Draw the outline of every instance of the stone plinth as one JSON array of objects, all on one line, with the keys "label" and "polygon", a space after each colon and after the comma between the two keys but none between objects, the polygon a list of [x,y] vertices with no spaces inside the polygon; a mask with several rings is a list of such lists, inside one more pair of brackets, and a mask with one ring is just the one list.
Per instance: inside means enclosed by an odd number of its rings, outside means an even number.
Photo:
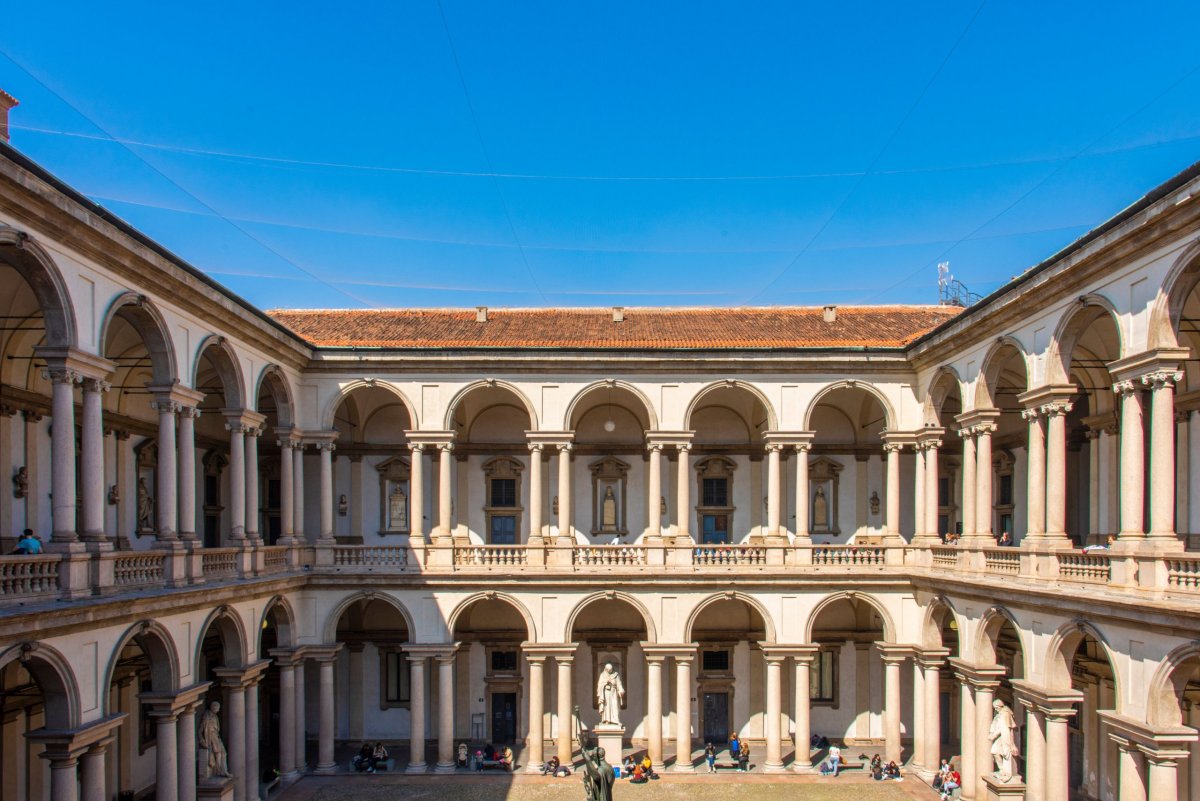
[{"label": "stone plinth", "polygon": [[1024,801],[1026,787],[1017,775],[1012,780],[1006,783],[1002,782],[993,775],[985,775],[983,779],[988,789],[986,801]]},{"label": "stone plinth", "polygon": [[604,749],[606,761],[612,765],[620,765],[623,753],[623,741],[625,730],[624,726],[619,724],[598,724],[593,730],[597,740],[598,747]]},{"label": "stone plinth", "polygon": [[234,778],[208,778],[200,781],[196,787],[197,801],[232,801],[234,790]]}]

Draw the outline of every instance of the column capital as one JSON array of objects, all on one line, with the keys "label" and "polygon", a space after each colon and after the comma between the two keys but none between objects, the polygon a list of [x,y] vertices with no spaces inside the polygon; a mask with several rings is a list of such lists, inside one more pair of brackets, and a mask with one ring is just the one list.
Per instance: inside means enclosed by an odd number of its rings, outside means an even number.
[{"label": "column capital", "polygon": [[781,659],[792,658],[798,662],[811,663],[816,657],[820,650],[820,646],[815,644],[781,644],[759,643],[764,656]]},{"label": "column capital", "polygon": [[573,436],[573,431],[567,431],[526,430],[525,433],[527,442],[540,444],[547,450],[557,446],[561,443],[570,440]]},{"label": "column capital", "polygon": [[1084,697],[1082,692],[1071,689],[1053,689],[1044,687],[1023,679],[1014,679],[1010,681],[1016,701],[1028,709],[1033,709],[1053,719],[1065,719],[1075,715],[1074,705],[1082,701]]},{"label": "column capital", "polygon": [[150,402],[151,408],[160,413],[164,413],[172,415],[178,414],[184,407],[176,401],[165,398],[158,398]]},{"label": "column capital", "polygon": [[916,446],[917,436],[915,432],[897,431],[883,431],[881,437],[885,445],[885,450],[890,446],[896,446],[899,450],[906,446]]},{"label": "column capital", "polygon": [[280,648],[270,649],[268,653],[279,668],[294,668],[297,664],[302,664],[306,657],[303,646],[296,648]]},{"label": "column capital", "polygon": [[1120,745],[1125,742],[1127,750],[1137,750],[1145,754],[1162,754],[1166,759],[1173,752],[1187,751],[1191,743],[1196,742],[1199,736],[1195,729],[1186,726],[1168,727],[1156,727],[1110,710],[1099,710],[1098,714],[1109,730],[1111,738]]},{"label": "column capital", "polygon": [[1104,365],[1117,382],[1122,383],[1128,380],[1138,381],[1144,376],[1161,372],[1173,373],[1179,370],[1189,357],[1190,353],[1188,348],[1157,348],[1128,356]]},{"label": "column capital", "polygon": [[225,429],[231,431],[239,431],[244,434],[262,427],[266,419],[262,414],[251,410],[226,408],[221,410],[221,414],[225,419]]},{"label": "column capital", "polygon": [[171,384],[151,385],[147,388],[157,401],[169,401],[177,404],[180,408],[187,407],[196,408],[201,404],[205,397],[204,393],[184,386],[176,382]]},{"label": "column capital", "polygon": [[909,645],[891,643],[880,641],[875,642],[876,649],[880,652],[882,660],[886,664],[899,664],[906,660],[913,655],[913,647]]},{"label": "column capital", "polygon": [[259,683],[272,660],[260,660],[244,667],[230,667],[214,668],[213,673],[221,679],[222,686],[228,689],[242,689]]},{"label": "column capital", "polygon": [[1143,386],[1151,387],[1154,391],[1167,386],[1172,386],[1183,380],[1183,372],[1179,370],[1156,370],[1156,371],[1142,375],[1140,379]]},{"label": "column capital", "polygon": [[94,746],[110,740],[115,735],[116,729],[124,723],[129,715],[125,713],[116,713],[70,730],[55,730],[43,728],[24,734],[28,740],[44,744],[45,750],[43,757],[53,762],[72,761]]},{"label": "column capital", "polygon": [[194,420],[201,416],[201,411],[199,408],[192,406],[182,406],[179,411],[179,416],[182,418],[188,418]]},{"label": "column capital", "polygon": [[335,643],[333,644],[314,644],[304,646],[304,656],[319,663],[332,663],[337,657],[343,647],[343,643]]},{"label": "column capital", "polygon": [[970,430],[973,435],[984,434],[989,434],[995,431],[997,422],[1001,414],[1000,410],[993,408],[980,408],[967,411],[955,416],[954,420],[961,430]]},{"label": "column capital", "polygon": [[772,442],[768,442],[764,447],[765,451],[769,453],[781,453],[785,447],[782,443]]},{"label": "column capital", "polygon": [[443,430],[428,431],[424,430],[408,430],[404,432],[410,447],[414,444],[420,444],[436,448],[440,448],[448,444],[452,444],[456,437],[456,432],[449,430],[441,431]]},{"label": "column capital", "polygon": [[540,455],[542,452],[545,446],[542,442],[528,442],[527,447],[531,454],[535,454]]},{"label": "column capital", "polygon": [[957,679],[961,682],[977,689],[994,689],[999,686],[1000,679],[1004,677],[1007,672],[1004,668],[996,667],[977,666],[960,658],[950,658],[948,661]]},{"label": "column capital", "polygon": [[1074,398],[1078,393],[1074,385],[1068,384],[1052,384],[1034,388],[1017,395],[1017,401],[1027,410],[1036,409],[1043,415],[1048,415],[1053,413],[1062,406],[1066,404],[1068,411]]},{"label": "column capital", "polygon": [[139,697],[140,701],[158,710],[165,710],[160,714],[168,714],[177,715],[192,710],[201,703],[205,693],[212,687],[212,682],[206,681],[195,684],[172,693],[142,693]]},{"label": "column capital", "polygon": [[1115,395],[1120,396],[1129,395],[1138,392],[1142,389],[1140,383],[1132,379],[1118,380],[1112,384],[1112,389]]},{"label": "column capital", "polygon": [[695,431],[681,430],[677,431],[661,430],[656,430],[646,431],[645,436],[647,444],[655,444],[661,447],[668,446],[677,447],[684,444],[690,444],[695,435]]},{"label": "column capital", "polygon": [[764,432],[762,436],[767,445],[776,444],[785,447],[789,446],[805,450],[809,449],[815,436],[815,432],[798,430],[794,431],[777,430]]},{"label": "column capital", "polygon": [[406,644],[400,648],[412,662],[418,659],[433,658],[439,660],[448,660],[454,657],[462,643],[456,642],[449,643],[424,643]]},{"label": "column capital", "polygon": [[561,644],[545,643],[523,642],[521,648],[523,653],[535,655],[539,658],[554,658],[558,660],[564,659],[569,660],[573,658],[577,650],[578,645],[565,643]]},{"label": "column capital", "polygon": [[913,657],[917,664],[924,669],[933,669],[940,668],[944,666],[949,655],[950,651],[944,648],[930,648],[926,649],[918,648],[913,648]]},{"label": "column capital", "polygon": [[[898,453],[902,451],[904,446],[903,443],[897,442],[885,442],[883,445],[884,452],[889,454],[894,452]],[[804,449],[807,450],[808,446]]]},{"label": "column capital", "polygon": [[284,427],[277,427],[273,430],[276,436],[276,443],[279,447],[287,449],[302,447],[302,442],[300,438],[301,432],[294,427],[288,426]]},{"label": "column capital", "polygon": [[673,657],[679,660],[690,660],[695,657],[698,645],[694,644],[656,644],[643,643],[642,647],[643,653],[648,656],[652,654],[661,658]]},{"label": "column capital", "polygon": [[946,432],[945,428],[927,425],[915,433],[916,441],[927,448],[935,449],[940,446],[942,438]]},{"label": "column capital", "polygon": [[647,452],[661,452],[663,448],[663,443],[648,440],[646,444],[646,448]]},{"label": "column capital", "polygon": [[303,432],[303,437],[305,444],[313,446],[316,450],[321,451],[329,450],[331,453],[334,449],[334,442],[338,439],[340,431],[332,430],[310,430]]},{"label": "column capital", "polygon": [[[65,348],[50,346],[38,346],[34,348],[34,355],[46,362],[46,372],[50,374],[50,379],[56,383],[66,383],[68,374],[73,377],[75,383],[85,378],[105,379],[115,370],[117,365],[108,359],[74,348]],[[52,377],[56,374],[60,376],[60,380]]]},{"label": "column capital", "polygon": [[100,379],[84,377],[81,382],[84,392],[105,393],[111,389],[111,383]]}]

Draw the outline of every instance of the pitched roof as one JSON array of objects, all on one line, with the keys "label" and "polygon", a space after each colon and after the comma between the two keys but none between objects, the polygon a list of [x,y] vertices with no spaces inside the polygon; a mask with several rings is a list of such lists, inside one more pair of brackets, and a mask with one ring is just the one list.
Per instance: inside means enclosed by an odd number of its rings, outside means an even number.
[{"label": "pitched roof", "polygon": [[316,346],[397,349],[553,348],[558,349],[775,349],[864,347],[875,348],[899,348],[961,312],[959,308],[934,306],[837,307],[835,322],[826,322],[822,307],[672,308],[625,308],[623,322],[614,322],[611,308],[488,309],[486,322],[476,322],[476,310],[456,309],[337,310],[269,310],[267,314]]}]

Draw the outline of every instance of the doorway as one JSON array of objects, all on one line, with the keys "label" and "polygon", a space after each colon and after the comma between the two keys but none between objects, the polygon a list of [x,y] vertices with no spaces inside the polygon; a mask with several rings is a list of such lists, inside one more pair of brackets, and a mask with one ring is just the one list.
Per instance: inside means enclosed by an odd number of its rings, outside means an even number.
[{"label": "doorway", "polygon": [[706,743],[710,742],[717,746],[725,742],[731,730],[729,719],[729,692],[704,692],[703,697],[703,736]]},{"label": "doorway", "polygon": [[500,693],[492,692],[491,697],[491,739],[493,743],[504,744],[511,744],[516,742],[517,734],[517,693]]}]

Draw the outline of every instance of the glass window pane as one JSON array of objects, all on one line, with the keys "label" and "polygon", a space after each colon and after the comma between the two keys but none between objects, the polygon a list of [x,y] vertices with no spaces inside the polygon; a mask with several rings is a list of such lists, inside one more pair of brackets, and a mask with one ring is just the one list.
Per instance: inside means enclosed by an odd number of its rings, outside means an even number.
[{"label": "glass window pane", "polygon": [[516,517],[511,515],[493,515],[491,518],[491,542],[494,544],[516,544]]}]

